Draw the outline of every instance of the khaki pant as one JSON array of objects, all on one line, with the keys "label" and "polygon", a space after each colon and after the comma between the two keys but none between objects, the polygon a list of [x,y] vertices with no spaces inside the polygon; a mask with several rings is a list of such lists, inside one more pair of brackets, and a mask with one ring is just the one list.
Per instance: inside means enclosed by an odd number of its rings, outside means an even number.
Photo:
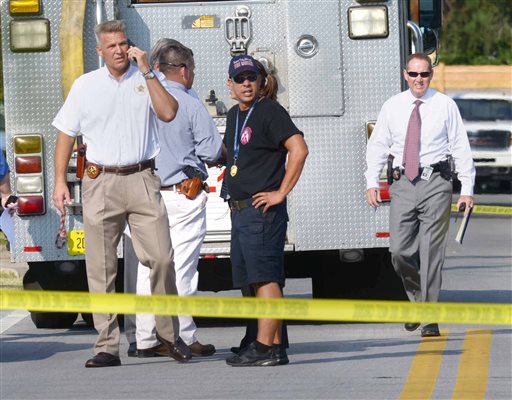
[{"label": "khaki pant", "polygon": [[[83,185],[83,211],[86,247],[86,261],[89,290],[93,293],[115,293],[115,283],[117,272],[117,248],[127,222],[130,226],[134,249],[138,259],[151,269],[151,292],[156,295],[177,294],[173,261],[173,253],[169,231],[169,226],[166,209],[160,194],[160,178],[147,169],[130,175],[121,175],[101,173],[96,179],[84,178]],[[116,314],[93,314],[94,324],[99,334],[93,353],[105,352],[118,356],[120,336]],[[156,316],[156,329],[160,336],[173,343],[176,339],[179,331],[178,317],[172,316]]]}]

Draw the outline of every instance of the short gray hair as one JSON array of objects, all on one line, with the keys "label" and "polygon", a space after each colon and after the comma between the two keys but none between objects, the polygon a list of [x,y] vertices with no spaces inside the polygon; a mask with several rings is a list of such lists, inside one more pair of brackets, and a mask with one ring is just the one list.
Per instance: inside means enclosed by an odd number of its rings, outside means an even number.
[{"label": "short gray hair", "polygon": [[99,38],[101,34],[106,33],[111,33],[120,32],[125,33],[126,31],[126,26],[123,20],[110,20],[110,21],[106,21],[99,24],[95,26],[94,32],[96,36],[97,41],[99,42]]},{"label": "short gray hair", "polygon": [[156,42],[151,51],[150,60],[150,64],[160,63],[160,71],[164,72],[173,66],[168,64],[179,65],[183,64],[190,68],[196,67],[195,66],[192,50],[176,40],[168,38],[161,38]]}]

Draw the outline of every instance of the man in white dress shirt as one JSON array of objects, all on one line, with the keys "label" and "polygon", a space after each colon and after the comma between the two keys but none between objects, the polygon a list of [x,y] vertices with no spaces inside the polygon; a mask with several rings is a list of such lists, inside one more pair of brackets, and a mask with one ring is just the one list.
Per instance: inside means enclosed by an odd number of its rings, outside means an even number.
[{"label": "man in white dress shirt", "polygon": [[[114,293],[117,270],[117,247],[127,222],[131,228],[134,248],[138,258],[151,268],[151,289],[153,294],[177,294],[173,264],[173,256],[166,209],[160,193],[160,178],[154,174],[154,159],[160,150],[157,134],[157,120],[170,121],[177,115],[178,103],[168,92],[164,80],[160,81],[150,68],[146,52],[128,44],[123,21],[107,21],[96,26],[95,31],[98,41],[96,49],[106,65],[76,79],[63,105],[52,123],[58,131],[55,153],[55,183],[53,199],[56,208],[64,215],[66,203],[72,203],[65,176],[76,135],[80,132],[87,147],[87,174],[83,180],[83,213],[85,237],[87,245],[86,262],[89,290],[98,293]],[[94,348],[94,357],[86,361],[85,367],[99,367],[120,366],[118,315],[93,313],[94,324],[99,335]],[[156,320],[157,337],[167,347],[171,357],[182,362],[191,359],[190,350],[179,337],[178,317],[158,316]],[[130,59],[134,60],[138,66],[130,66]]]},{"label": "man in white dress shirt", "polygon": [[[458,208],[465,202],[466,214],[473,205],[473,191],[475,171],[468,139],[458,108],[453,100],[429,87],[433,74],[431,60],[427,55],[416,53],[408,58],[403,75],[410,88],[390,98],[384,103],[367,147],[367,169],[365,173],[367,184],[366,200],[372,207],[380,206],[379,177],[389,156],[392,160],[392,174],[394,182],[391,186],[390,227],[390,250],[394,267],[401,278],[410,301],[425,302],[438,302],[441,285],[441,272],[444,262],[452,196],[451,163],[452,158],[462,187],[457,203]],[[422,326],[421,336],[440,336],[438,323],[427,323]],[[405,330],[414,331],[420,326],[419,322],[405,323]],[[416,143],[416,151],[407,150]]]}]

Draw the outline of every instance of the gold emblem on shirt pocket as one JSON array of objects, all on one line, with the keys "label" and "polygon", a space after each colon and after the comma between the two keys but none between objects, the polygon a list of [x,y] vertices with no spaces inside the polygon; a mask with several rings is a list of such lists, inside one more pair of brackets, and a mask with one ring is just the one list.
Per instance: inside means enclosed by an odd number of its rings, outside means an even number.
[{"label": "gold emblem on shirt pocket", "polygon": [[146,85],[140,84],[136,86],[135,87],[134,89],[137,94],[141,95],[145,95],[147,91],[147,89]]}]

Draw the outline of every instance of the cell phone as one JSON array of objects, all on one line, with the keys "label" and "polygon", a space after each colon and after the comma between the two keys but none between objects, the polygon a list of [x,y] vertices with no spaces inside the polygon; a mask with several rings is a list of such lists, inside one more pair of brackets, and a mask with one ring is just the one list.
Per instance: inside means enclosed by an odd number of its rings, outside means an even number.
[{"label": "cell phone", "polygon": [[[135,43],[130,39],[128,37],[127,42],[130,48],[131,47],[136,47]],[[137,62],[136,57],[132,57],[131,59],[130,57],[130,60],[136,63]]]},{"label": "cell phone", "polygon": [[6,201],[6,204],[5,202],[4,208],[7,208],[8,205],[12,203],[16,203],[17,199],[17,196],[13,195],[10,195]]}]

